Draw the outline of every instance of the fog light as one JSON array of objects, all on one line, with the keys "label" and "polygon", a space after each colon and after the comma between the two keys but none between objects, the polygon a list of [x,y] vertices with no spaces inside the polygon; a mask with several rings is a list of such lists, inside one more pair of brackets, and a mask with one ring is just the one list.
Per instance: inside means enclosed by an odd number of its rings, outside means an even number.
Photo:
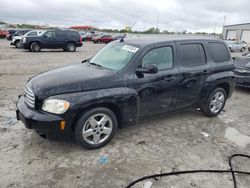
[{"label": "fog light", "polygon": [[64,120],[60,122],[60,126],[61,130],[64,130],[65,128],[65,121]]}]

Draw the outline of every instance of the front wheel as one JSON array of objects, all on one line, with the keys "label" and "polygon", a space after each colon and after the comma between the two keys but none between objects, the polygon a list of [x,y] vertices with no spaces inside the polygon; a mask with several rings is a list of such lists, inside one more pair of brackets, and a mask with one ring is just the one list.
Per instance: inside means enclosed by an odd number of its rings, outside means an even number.
[{"label": "front wheel", "polygon": [[244,52],[246,48],[244,47],[242,47],[240,51],[243,52]]},{"label": "front wheel", "polygon": [[19,40],[15,42],[15,47],[17,48],[21,48],[21,42]]},{"label": "front wheel", "polygon": [[75,138],[77,143],[82,146],[89,149],[96,149],[104,146],[111,140],[114,135],[116,131],[118,126],[117,123],[117,119],[114,113],[110,110],[109,109],[100,107],[101,108],[95,108],[91,110],[86,112],[78,121],[75,130]]},{"label": "front wheel", "polygon": [[210,94],[204,105],[201,109],[203,113],[207,116],[212,117],[218,115],[223,109],[225,105],[227,97],[225,90],[222,88],[217,88]]}]

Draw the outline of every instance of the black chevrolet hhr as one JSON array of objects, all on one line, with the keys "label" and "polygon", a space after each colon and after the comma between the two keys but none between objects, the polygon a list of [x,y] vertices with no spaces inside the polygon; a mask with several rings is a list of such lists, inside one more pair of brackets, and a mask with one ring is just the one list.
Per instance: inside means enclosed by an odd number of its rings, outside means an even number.
[{"label": "black chevrolet hhr", "polygon": [[231,96],[235,86],[232,60],[229,49],[222,40],[212,39],[177,39],[147,38],[138,38],[112,42],[107,45],[91,58],[79,63],[54,69],[35,76],[27,82],[24,95],[19,96],[17,104],[17,119],[21,120],[27,128],[46,133],[51,132],[72,134],[81,146],[92,149],[104,146],[111,140],[118,128],[134,124],[139,121],[148,117],[165,114],[169,112],[188,107],[199,107],[206,116],[215,116],[221,112],[227,99]]}]

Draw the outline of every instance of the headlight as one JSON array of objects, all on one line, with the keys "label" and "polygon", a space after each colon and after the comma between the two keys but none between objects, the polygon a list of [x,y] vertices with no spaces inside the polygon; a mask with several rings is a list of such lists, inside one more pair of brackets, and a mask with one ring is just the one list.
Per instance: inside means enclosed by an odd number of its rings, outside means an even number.
[{"label": "headlight", "polygon": [[66,101],[62,100],[54,99],[47,99],[49,100],[45,100],[42,107],[42,111],[43,109],[44,111],[56,114],[61,114],[65,113],[68,109],[70,105],[70,103]]},{"label": "headlight", "polygon": [[26,37],[24,37],[22,41],[24,43],[26,43]]}]

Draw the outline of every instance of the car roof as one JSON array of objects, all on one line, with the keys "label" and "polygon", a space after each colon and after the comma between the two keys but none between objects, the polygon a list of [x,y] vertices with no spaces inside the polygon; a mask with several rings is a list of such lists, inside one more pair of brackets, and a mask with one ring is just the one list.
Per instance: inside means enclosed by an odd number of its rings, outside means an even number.
[{"label": "car roof", "polygon": [[150,45],[157,44],[167,42],[184,41],[196,42],[201,41],[217,41],[222,42],[224,41],[220,39],[216,39],[207,37],[164,37],[158,36],[160,37],[143,37],[125,38],[124,41],[127,45],[128,44],[136,46],[141,48]]}]

